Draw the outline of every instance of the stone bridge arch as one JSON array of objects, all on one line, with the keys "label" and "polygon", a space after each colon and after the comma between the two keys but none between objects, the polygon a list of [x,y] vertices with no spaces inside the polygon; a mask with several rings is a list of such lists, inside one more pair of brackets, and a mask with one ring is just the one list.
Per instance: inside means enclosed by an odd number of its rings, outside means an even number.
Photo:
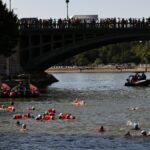
[{"label": "stone bridge arch", "polygon": [[27,71],[43,71],[51,66],[56,64],[67,58],[71,57],[77,54],[90,50],[104,46],[121,42],[140,41],[146,40],[150,40],[150,28],[124,28],[116,29],[112,28],[107,29],[92,28],[88,29],[45,29],[40,30],[30,29],[25,29],[20,32],[20,61],[23,68]]}]

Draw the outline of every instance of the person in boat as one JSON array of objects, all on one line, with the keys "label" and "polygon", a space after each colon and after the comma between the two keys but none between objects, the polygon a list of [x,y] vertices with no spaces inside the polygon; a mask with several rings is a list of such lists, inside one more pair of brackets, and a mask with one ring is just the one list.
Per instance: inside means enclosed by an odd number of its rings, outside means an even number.
[{"label": "person in boat", "polygon": [[146,77],[145,73],[142,73],[141,78],[141,80],[146,80],[147,77]]},{"label": "person in boat", "polygon": [[140,77],[139,73],[134,74],[136,75],[130,75],[128,79],[126,80],[130,83],[134,83],[140,80],[141,80],[141,75]]},{"label": "person in boat", "polygon": [[136,73],[133,78],[133,81],[136,82],[137,81],[141,78],[139,74],[137,73]]}]

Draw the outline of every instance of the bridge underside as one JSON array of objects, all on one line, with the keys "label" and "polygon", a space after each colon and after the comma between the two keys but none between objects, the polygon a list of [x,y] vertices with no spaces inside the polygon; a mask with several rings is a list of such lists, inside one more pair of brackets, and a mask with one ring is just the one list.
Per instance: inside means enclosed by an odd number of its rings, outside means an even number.
[{"label": "bridge underside", "polygon": [[43,71],[52,66],[60,62],[77,54],[90,50],[111,44],[122,42],[138,41],[149,40],[150,38],[150,29],[141,29],[143,30],[137,29],[111,29],[107,30],[101,29],[79,30],[61,30],[55,29],[57,30],[48,30],[50,31],[44,30],[40,31],[32,30],[25,30],[21,32],[20,51],[20,58],[21,64],[26,71]]}]

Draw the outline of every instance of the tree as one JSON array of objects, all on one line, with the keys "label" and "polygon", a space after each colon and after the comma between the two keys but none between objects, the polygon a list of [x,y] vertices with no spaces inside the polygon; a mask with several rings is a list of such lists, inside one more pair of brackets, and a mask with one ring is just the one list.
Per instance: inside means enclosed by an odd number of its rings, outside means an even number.
[{"label": "tree", "polygon": [[134,48],[133,46],[132,51],[134,51],[137,57],[139,57],[142,63],[147,63],[145,64],[150,63],[150,42],[148,41],[144,42],[137,44]]},{"label": "tree", "polygon": [[15,15],[14,15],[13,11],[8,11],[7,7],[6,9],[6,4],[3,4],[2,0],[0,0],[0,55],[3,55],[7,57],[11,56],[13,52],[13,48],[17,45],[19,33],[18,22],[17,16]]}]

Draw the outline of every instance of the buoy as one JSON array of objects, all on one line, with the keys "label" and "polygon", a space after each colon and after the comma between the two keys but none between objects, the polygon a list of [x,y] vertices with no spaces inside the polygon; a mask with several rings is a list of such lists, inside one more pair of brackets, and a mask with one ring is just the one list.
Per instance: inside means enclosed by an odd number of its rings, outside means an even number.
[{"label": "buoy", "polygon": [[13,114],[13,119],[22,119],[22,115],[20,114],[15,114],[14,116]]}]

